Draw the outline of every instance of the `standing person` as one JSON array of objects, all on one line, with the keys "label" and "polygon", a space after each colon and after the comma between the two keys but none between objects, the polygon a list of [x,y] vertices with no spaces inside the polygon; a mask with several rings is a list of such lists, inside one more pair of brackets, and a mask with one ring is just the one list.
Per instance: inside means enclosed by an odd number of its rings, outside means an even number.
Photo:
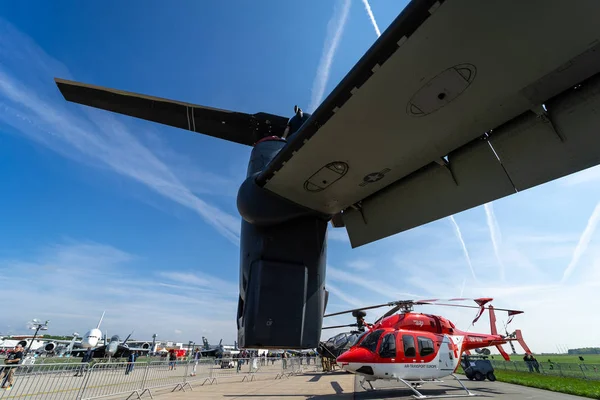
[{"label": "standing person", "polygon": [[196,371],[198,363],[199,363],[200,355],[201,354],[199,350],[197,348],[194,355],[194,363],[193,370],[191,374],[191,376],[196,376]]},{"label": "standing person", "polygon": [[14,349],[7,357],[4,361],[5,365],[0,375],[0,381],[7,375],[2,384],[2,388],[7,390],[11,389],[14,383],[14,373],[17,365],[22,361],[24,353],[22,345],[17,344]]},{"label": "standing person", "polygon": [[74,376],[76,377],[79,376],[83,376],[85,368],[92,360],[93,358],[93,351],[90,347],[86,352],[82,358],[81,365]]},{"label": "standing person", "polygon": [[525,354],[525,356],[523,358],[528,368],[529,372],[533,372],[533,367],[532,358],[531,354]]},{"label": "standing person", "polygon": [[169,370],[175,370],[176,368],[177,355],[173,349],[172,349],[170,350],[169,351]]},{"label": "standing person", "polygon": [[534,354],[530,354],[530,360],[533,367],[538,374],[540,372],[539,367],[539,363],[535,357],[532,355]]},{"label": "standing person", "polygon": [[130,353],[128,357],[128,361],[125,373],[127,375],[132,371],[133,371],[136,358],[137,358],[136,352],[134,351]]}]

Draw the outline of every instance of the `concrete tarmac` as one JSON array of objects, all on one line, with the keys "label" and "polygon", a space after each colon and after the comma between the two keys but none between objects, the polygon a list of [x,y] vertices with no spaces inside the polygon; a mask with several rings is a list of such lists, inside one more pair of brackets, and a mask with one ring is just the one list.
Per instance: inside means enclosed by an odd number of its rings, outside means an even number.
[{"label": "concrete tarmac", "polygon": [[[367,399],[371,400],[404,399],[413,399],[413,391],[394,382],[376,381],[374,385],[376,389],[372,391],[367,391],[361,387],[358,379],[353,375],[338,372],[325,374],[321,373],[308,373],[298,376],[292,376],[287,379],[273,380],[261,380],[239,383],[220,383],[216,385],[194,386],[192,391],[163,394],[155,392],[156,400],[189,400],[198,398],[209,399],[282,399],[288,400],[303,399],[319,400],[330,399]],[[485,381],[481,382],[469,381],[462,376],[461,382],[472,392],[482,398],[502,400],[582,400],[586,398],[503,383]],[[441,382],[427,384],[418,389],[423,395],[448,395],[465,394],[465,392],[452,377]]]}]

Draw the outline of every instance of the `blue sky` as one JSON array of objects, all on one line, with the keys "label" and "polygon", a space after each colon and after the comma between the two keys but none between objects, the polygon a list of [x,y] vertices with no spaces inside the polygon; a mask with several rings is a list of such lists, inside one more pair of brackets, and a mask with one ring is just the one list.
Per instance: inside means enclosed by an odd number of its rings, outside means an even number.
[{"label": "blue sky", "polygon": [[[289,116],[294,103],[311,110],[328,94],[378,37],[363,1],[255,2],[223,1],[207,4],[183,0],[171,5],[155,0],[84,2],[74,1],[16,1],[0,10],[0,227],[0,274],[11,278],[0,292],[0,300],[11,309],[0,322],[0,333],[23,333],[29,318],[51,319],[51,333],[81,332],[94,325],[104,308],[108,311],[103,324],[108,333],[125,335],[135,328],[137,338],[161,337],[185,342],[207,336],[211,342],[235,340],[235,316],[237,296],[239,219],[234,199],[244,176],[250,148],[65,102],[53,82],[57,77],[200,104],[252,113],[262,111]],[[534,352],[556,351],[556,344],[573,347],[598,345],[589,333],[600,327],[588,310],[598,306],[600,242],[595,230],[600,214],[600,169],[594,168],[460,214],[432,223],[357,249],[351,249],[344,230],[331,230],[327,278],[331,311],[401,298],[475,296],[495,296],[497,306],[525,309],[526,315],[517,317],[510,327],[521,327]],[[380,30],[385,30],[407,2],[372,0],[372,15]],[[429,308],[430,312],[441,312],[466,330],[473,315],[462,310]],[[470,330],[488,331],[487,318]],[[345,323],[343,317],[329,323]]]}]

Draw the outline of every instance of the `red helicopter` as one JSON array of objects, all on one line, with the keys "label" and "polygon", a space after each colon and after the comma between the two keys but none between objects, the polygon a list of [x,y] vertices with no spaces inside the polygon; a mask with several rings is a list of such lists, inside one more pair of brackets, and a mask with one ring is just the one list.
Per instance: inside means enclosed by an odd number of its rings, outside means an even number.
[{"label": "red helicopter", "polygon": [[[344,370],[362,376],[361,387],[366,381],[373,390],[372,381],[379,380],[394,380],[402,383],[412,390],[418,398],[429,398],[441,396],[424,396],[416,388],[426,382],[434,382],[446,376],[453,376],[466,392],[466,396],[474,396],[454,374],[458,366],[463,353],[469,354],[474,350],[482,354],[481,348],[495,346],[506,360],[511,360],[501,345],[517,340],[527,354],[532,353],[524,342],[520,329],[506,336],[497,333],[495,311],[508,311],[508,325],[515,315],[523,313],[523,311],[495,308],[489,303],[494,299],[490,298],[467,299],[461,298],[445,300],[438,299],[426,300],[403,300],[362,308],[333,313],[324,316],[330,317],[351,312],[358,321],[354,324],[327,327],[322,329],[329,329],[347,326],[356,326],[360,329],[368,328],[349,349],[337,357],[336,362]],[[440,316],[413,312],[414,305],[434,305],[473,308],[479,309],[473,323],[479,319],[485,310],[489,310],[491,333],[472,333],[459,330],[450,320]],[[371,325],[364,321],[365,310],[386,307],[393,307]],[[474,300],[478,306],[446,303],[467,300]],[[465,395],[448,395],[443,397],[462,397]]]}]

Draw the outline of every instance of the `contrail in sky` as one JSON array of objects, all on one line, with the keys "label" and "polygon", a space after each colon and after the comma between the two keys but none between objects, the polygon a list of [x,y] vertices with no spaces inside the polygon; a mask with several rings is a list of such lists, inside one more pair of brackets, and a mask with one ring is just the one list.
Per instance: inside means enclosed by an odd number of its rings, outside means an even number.
[{"label": "contrail in sky", "polygon": [[68,104],[57,90],[53,77],[72,79],[66,67],[44,52],[34,41],[0,18],[0,104],[0,123],[10,127],[12,132],[17,133],[64,156],[86,164],[109,169],[118,174],[133,180],[162,196],[192,210],[232,243],[239,245],[239,218],[207,202],[195,195],[170,166],[146,146],[138,137],[136,129],[122,123],[115,116],[105,112]]},{"label": "contrail in sky", "polygon": [[586,250],[600,220],[600,201],[596,206],[594,210],[587,223],[586,227],[581,235],[578,243],[574,250],[572,258],[568,266],[563,273],[563,277],[562,281],[563,283],[570,277],[574,270],[580,258]]},{"label": "contrail in sky", "polygon": [[318,107],[322,101],[329,77],[331,66],[347,20],[351,4],[351,0],[343,0],[341,4],[341,10],[337,4],[332,17],[328,23],[327,36],[323,49],[323,52],[320,60],[312,90],[311,103],[309,107],[309,112],[313,112]]},{"label": "contrail in sky", "polygon": [[378,26],[368,0],[363,0],[363,2],[372,24],[378,37],[382,34],[381,33]]},{"label": "contrail in sky", "polygon": [[455,229],[456,234],[462,246],[463,251],[467,262],[471,273],[474,279],[477,279],[475,275],[474,271],[469,254],[464,241],[459,227],[456,221],[455,220],[453,215],[449,217],[453,224]]},{"label": "contrail in sky", "polygon": [[505,268],[500,256],[499,251],[499,245],[501,242],[501,235],[494,213],[493,208],[491,203],[486,203],[484,206],[486,214],[487,223],[490,233],[493,247],[500,269],[500,274],[501,280],[505,280]]}]

